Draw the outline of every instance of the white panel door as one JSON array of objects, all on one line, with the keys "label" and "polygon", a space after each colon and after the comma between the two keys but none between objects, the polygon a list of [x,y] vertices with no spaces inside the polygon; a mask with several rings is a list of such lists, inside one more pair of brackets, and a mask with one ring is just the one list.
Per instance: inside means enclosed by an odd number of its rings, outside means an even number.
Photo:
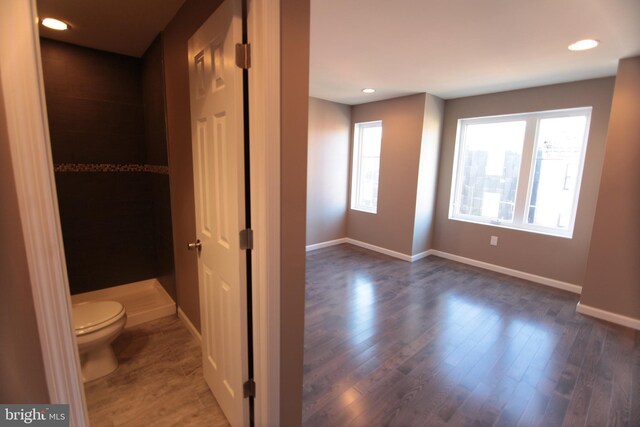
[{"label": "white panel door", "polygon": [[239,0],[226,0],[192,37],[188,45],[190,81],[191,119],[197,237],[202,244],[198,259],[204,377],[232,426],[248,425],[248,402],[243,397],[243,381],[247,379],[246,276],[246,254],[239,248],[239,232],[245,225],[242,81],[242,70],[235,65],[235,44],[241,42],[241,12]]}]

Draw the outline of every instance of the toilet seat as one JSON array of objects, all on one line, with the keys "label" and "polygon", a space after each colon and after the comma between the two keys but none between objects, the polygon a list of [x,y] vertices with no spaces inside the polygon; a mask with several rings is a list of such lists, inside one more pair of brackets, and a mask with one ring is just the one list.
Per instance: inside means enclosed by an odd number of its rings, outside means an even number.
[{"label": "toilet seat", "polygon": [[74,327],[76,336],[84,335],[90,332],[104,328],[116,322],[125,315],[125,309],[121,303],[114,301],[102,301],[98,302],[85,303],[73,306],[73,313]]}]

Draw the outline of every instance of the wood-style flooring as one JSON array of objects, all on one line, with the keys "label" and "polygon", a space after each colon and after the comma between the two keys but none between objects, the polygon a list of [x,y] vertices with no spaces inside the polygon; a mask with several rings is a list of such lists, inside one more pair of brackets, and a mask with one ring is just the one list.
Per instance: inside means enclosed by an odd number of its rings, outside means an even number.
[{"label": "wood-style flooring", "polygon": [[307,258],[303,426],[631,426],[640,427],[640,333],[575,313],[577,295],[432,256],[411,264],[347,244],[310,252]]},{"label": "wood-style flooring", "polygon": [[125,329],[112,345],[120,363],[118,369],[112,374],[85,384],[85,389],[91,427],[114,426],[138,427],[151,426],[155,427],[168,426],[228,426],[229,424],[203,378],[200,346],[177,317],[171,316]]}]

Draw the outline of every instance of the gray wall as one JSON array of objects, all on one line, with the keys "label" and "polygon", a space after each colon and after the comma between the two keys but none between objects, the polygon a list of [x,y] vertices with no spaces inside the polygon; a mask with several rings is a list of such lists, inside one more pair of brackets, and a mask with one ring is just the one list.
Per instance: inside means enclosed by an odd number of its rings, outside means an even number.
[{"label": "gray wall", "polygon": [[640,178],[640,57],[620,60],[614,90],[611,117],[609,124],[606,150],[586,274],[581,301],[586,305],[637,319],[640,319],[640,200],[638,187]]},{"label": "gray wall", "polygon": [[[597,79],[451,100],[446,101],[436,205],[436,215],[433,248],[442,251],[578,285],[584,284],[587,259],[602,167],[614,82],[614,78]],[[457,122],[460,118],[539,111],[585,106],[593,106],[590,131],[573,239],[569,239],[509,229],[449,220],[448,213]],[[488,245],[491,234],[499,237],[499,245],[495,247]]]},{"label": "gray wall", "polygon": [[347,220],[348,237],[405,254],[411,254],[413,249],[413,231],[415,215],[420,152],[422,143],[426,94],[418,94],[404,97],[352,106],[352,123],[382,120],[382,141],[377,215],[349,209]]},{"label": "gray wall", "polygon": [[347,202],[349,178],[349,161],[351,120],[351,106],[340,104],[315,98],[309,98],[308,178],[307,187],[307,233],[306,244],[310,245],[347,237]]}]

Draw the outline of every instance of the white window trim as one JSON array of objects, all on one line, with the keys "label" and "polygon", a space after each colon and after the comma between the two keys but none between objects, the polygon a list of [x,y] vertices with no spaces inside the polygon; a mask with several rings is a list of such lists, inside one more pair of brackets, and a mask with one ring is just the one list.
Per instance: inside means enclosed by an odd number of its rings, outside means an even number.
[{"label": "white window trim", "polygon": [[358,203],[360,188],[360,179],[354,179],[354,177],[360,177],[361,171],[361,160],[360,156],[362,141],[362,133],[360,129],[371,127],[382,127],[382,123],[381,119],[376,121],[362,122],[355,123],[354,130],[352,161],[351,186],[351,198],[350,209],[373,214],[377,214],[377,204],[375,208],[371,208],[364,206],[360,206]]},{"label": "white window trim", "polygon": [[[592,107],[579,107],[574,108],[482,117],[458,119],[457,127],[448,218],[452,220],[510,229],[571,239],[573,235],[582,180],[585,160],[589,137]],[[521,165],[517,185],[513,221],[508,223],[499,223],[494,220],[485,219],[475,216],[455,213],[455,202],[458,198],[460,190],[457,185],[461,178],[462,170],[459,166],[463,160],[463,151],[461,146],[467,125],[471,124],[516,121],[527,121],[522,151]],[[528,209],[532,189],[535,160],[534,151],[540,119],[571,116],[586,116],[584,140],[581,150],[574,197],[572,205],[570,222],[567,230],[562,230],[525,223],[525,215]]]}]

